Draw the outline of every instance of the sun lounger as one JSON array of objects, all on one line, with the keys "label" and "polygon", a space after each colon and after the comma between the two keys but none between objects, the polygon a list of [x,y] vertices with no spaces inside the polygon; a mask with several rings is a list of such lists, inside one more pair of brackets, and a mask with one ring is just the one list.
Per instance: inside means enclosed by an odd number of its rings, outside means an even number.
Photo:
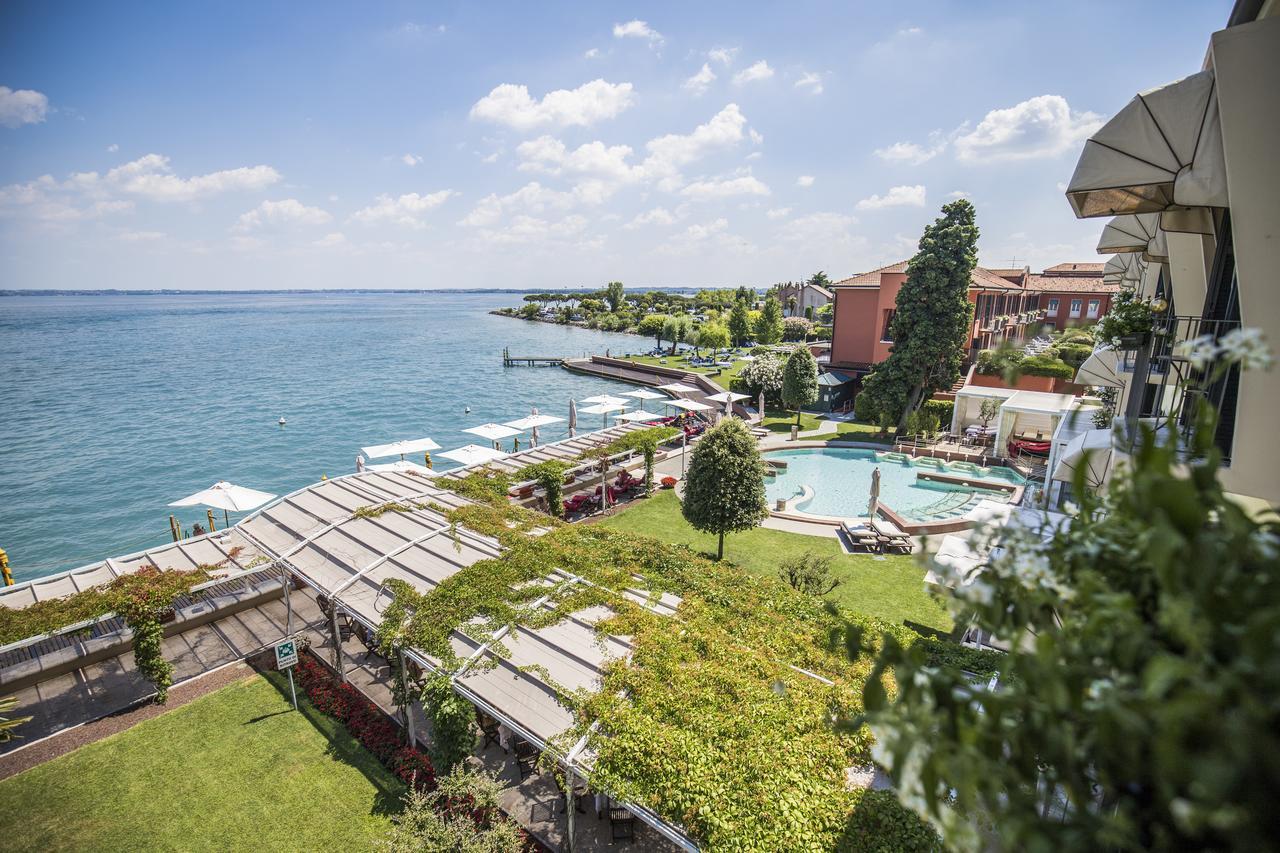
[{"label": "sun lounger", "polygon": [[864,522],[852,523],[844,520],[841,524],[841,529],[853,549],[863,549],[877,553],[880,549],[880,539],[874,530]]},{"label": "sun lounger", "polygon": [[914,549],[912,537],[890,520],[879,518],[873,518],[869,521],[871,527],[881,539],[885,548],[900,550],[909,553]]}]

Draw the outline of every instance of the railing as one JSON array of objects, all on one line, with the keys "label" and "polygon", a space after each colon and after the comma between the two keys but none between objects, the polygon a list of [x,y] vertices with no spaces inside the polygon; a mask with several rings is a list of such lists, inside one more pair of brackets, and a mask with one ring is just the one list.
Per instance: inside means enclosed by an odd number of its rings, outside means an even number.
[{"label": "railing", "polygon": [[1229,464],[1234,427],[1239,368],[1233,367],[1209,385],[1205,383],[1216,372],[1213,363],[1200,370],[1186,357],[1175,353],[1179,344],[1205,335],[1215,341],[1241,325],[1239,320],[1215,320],[1192,316],[1170,316],[1156,321],[1154,333],[1133,355],[1133,375],[1128,403],[1123,417],[1124,431],[1130,446],[1142,433],[1141,425],[1153,428],[1158,435],[1175,435],[1181,454],[1190,455],[1195,430],[1207,405],[1217,412],[1219,422],[1213,440],[1223,454],[1224,464]]}]

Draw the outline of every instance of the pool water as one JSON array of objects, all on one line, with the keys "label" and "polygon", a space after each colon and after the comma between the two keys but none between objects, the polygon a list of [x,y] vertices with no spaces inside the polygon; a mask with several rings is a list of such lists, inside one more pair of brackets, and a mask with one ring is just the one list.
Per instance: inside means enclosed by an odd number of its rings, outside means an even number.
[{"label": "pool water", "polygon": [[790,499],[803,492],[806,485],[814,492],[811,497],[795,505],[796,510],[809,514],[850,518],[867,515],[872,473],[878,467],[881,472],[880,502],[905,517],[917,520],[936,520],[961,516],[982,499],[1005,501],[1011,496],[1008,491],[917,479],[918,472],[934,472],[962,476],[971,481],[1020,485],[1026,480],[1009,468],[994,467],[976,472],[948,469],[945,464],[935,467],[879,459],[875,450],[850,448],[806,448],[776,451],[765,455],[766,460],[786,461],[787,467],[765,481],[770,508],[781,498]]}]

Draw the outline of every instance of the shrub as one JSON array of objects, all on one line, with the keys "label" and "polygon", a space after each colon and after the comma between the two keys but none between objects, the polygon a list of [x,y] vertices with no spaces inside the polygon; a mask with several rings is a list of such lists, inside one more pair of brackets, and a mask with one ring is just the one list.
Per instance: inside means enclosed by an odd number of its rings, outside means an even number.
[{"label": "shrub", "polygon": [[1064,342],[1053,348],[1058,356],[1063,362],[1076,369],[1094,352],[1092,344],[1081,342]]},{"label": "shrub", "polygon": [[949,429],[953,419],[954,409],[955,405],[953,401],[931,399],[926,401],[923,405],[922,410],[936,417],[938,423],[941,428]]},{"label": "shrub", "polygon": [[856,419],[866,423],[876,423],[878,418],[879,413],[876,411],[873,399],[869,396],[859,392],[855,397],[853,403],[853,408]]},{"label": "shrub", "polygon": [[806,552],[782,561],[778,569],[779,578],[801,593],[819,597],[827,595],[840,585],[841,581],[830,577],[831,565],[833,561],[833,556],[820,557],[812,552]]},{"label": "shrub", "polygon": [[803,317],[792,316],[784,319],[783,324],[783,341],[801,341],[806,339],[813,331],[813,323],[809,320]]},{"label": "shrub", "polygon": [[976,365],[977,372],[984,375],[1003,376],[1019,368],[1022,360],[1022,355],[1019,351],[1006,347],[1000,349],[984,350],[979,353]]},{"label": "shrub", "polygon": [[933,827],[899,802],[894,792],[890,790],[861,789],[853,794],[853,806],[836,849],[840,853],[880,853],[884,851],[900,851],[904,853],[939,853],[944,849],[940,837]]},{"label": "shrub", "polygon": [[1021,373],[1028,375],[1050,377],[1067,380],[1073,379],[1076,371],[1072,366],[1057,358],[1049,358],[1042,355],[1027,357],[1023,359],[1018,367]]}]

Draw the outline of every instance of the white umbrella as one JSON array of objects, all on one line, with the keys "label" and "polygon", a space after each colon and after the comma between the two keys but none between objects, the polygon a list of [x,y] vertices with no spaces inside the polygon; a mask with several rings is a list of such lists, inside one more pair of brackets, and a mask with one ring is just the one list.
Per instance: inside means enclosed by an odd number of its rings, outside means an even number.
[{"label": "white umbrella", "polygon": [[616,405],[625,405],[630,403],[630,401],[622,398],[606,394],[582,399],[582,402],[587,403],[605,405],[609,404]]},{"label": "white umbrella", "polygon": [[440,449],[440,445],[430,438],[423,438],[414,440],[406,440],[362,448],[362,453],[370,459],[389,456],[398,455],[402,458],[407,454],[425,452]]},{"label": "white umbrella", "polygon": [[1072,482],[1077,471],[1083,469],[1086,483],[1094,489],[1101,486],[1108,470],[1112,455],[1112,430],[1104,430],[1088,430],[1072,439],[1064,448],[1053,473],[1053,479],[1062,482]]},{"label": "white umbrella", "polygon": [[765,416],[765,395],[763,389],[759,395],[758,404],[758,411],[760,423],[763,423]]},{"label": "white umbrella", "polygon": [[466,429],[462,431],[480,436],[494,442],[520,434],[521,430],[512,428],[509,426],[493,423],[488,423]]},{"label": "white umbrella", "polygon": [[436,472],[419,463],[402,460],[398,460],[390,463],[368,465],[365,470],[377,472],[410,473],[430,478],[438,476]]},{"label": "white umbrella", "polygon": [[730,413],[732,404],[741,400],[749,399],[749,395],[729,391],[725,391],[706,397],[707,400],[722,403],[724,404],[725,415]]},{"label": "white umbrella", "polygon": [[576,404],[571,398],[569,405],[568,431],[571,438],[576,435],[577,417],[577,411]]},{"label": "white umbrella", "polygon": [[505,426],[521,430],[532,430],[531,446],[536,446],[540,438],[539,427],[563,421],[564,419],[559,417],[539,414],[535,407],[531,415],[511,422],[505,422]]},{"label": "white umbrella", "polygon": [[697,412],[713,410],[715,407],[697,401],[680,399],[674,399],[668,401],[666,405],[677,407],[684,410]]},{"label": "white umbrella", "polygon": [[471,444],[457,449],[439,454],[442,457],[468,465],[498,460],[510,455],[494,448]]},{"label": "white umbrella", "polygon": [[643,410],[644,401],[648,400],[663,399],[665,395],[656,392],[645,388],[638,388],[631,391],[623,392],[625,396],[631,397],[641,400],[641,407]]},{"label": "white umbrella", "polygon": [[684,384],[678,383],[670,383],[663,385],[657,387],[660,389],[675,394],[699,393],[700,389]]},{"label": "white umbrella", "polygon": [[224,521],[229,525],[229,511],[241,512],[254,509],[275,498],[274,494],[235,485],[225,481],[219,481],[209,488],[169,504],[174,507],[196,506],[200,505],[224,510]]},{"label": "white umbrella", "polygon": [[[581,409],[583,413],[607,415],[613,412],[625,410],[628,401],[624,401],[620,403],[602,403]],[[607,427],[607,416],[602,423]]]},{"label": "white umbrella", "polygon": [[615,420],[621,422],[642,422],[657,420],[661,415],[644,411],[635,411],[617,415],[613,415]]}]

